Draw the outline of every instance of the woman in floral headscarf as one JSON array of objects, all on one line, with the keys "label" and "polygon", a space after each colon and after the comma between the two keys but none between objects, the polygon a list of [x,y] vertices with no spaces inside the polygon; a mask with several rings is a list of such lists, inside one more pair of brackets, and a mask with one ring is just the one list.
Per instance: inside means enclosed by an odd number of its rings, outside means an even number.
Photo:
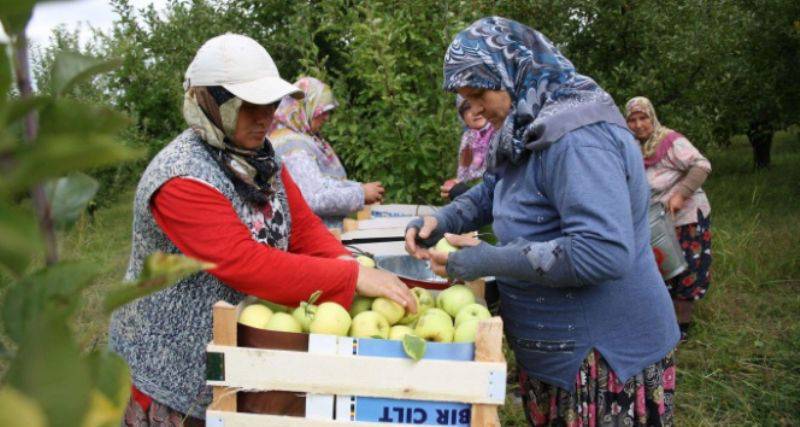
[{"label": "woman in floral headscarf", "polygon": [[380,182],[360,183],[348,180],[345,169],[331,146],[319,133],[322,126],[328,120],[330,113],[338,105],[329,86],[312,77],[302,77],[294,84],[306,94],[302,100],[297,100],[291,97],[284,98],[275,114],[275,122],[270,137],[272,144],[300,188],[305,199],[313,211],[320,216],[328,227],[340,227],[344,217],[361,209],[364,205],[382,201],[384,190]]},{"label": "woman in floral headscarf", "polygon": [[628,126],[634,133],[641,146],[648,181],[652,189],[651,199],[652,203],[662,203],[673,216],[677,234],[689,267],[686,271],[665,282],[672,298],[681,331],[685,338],[691,323],[694,301],[701,299],[705,294],[710,283],[711,247],[710,215],[711,207],[705,193],[701,187],[711,171],[710,162],[681,134],[660,124],[652,104],[646,97],[634,97],[626,103],[626,117]]},{"label": "woman in floral headscarf", "polygon": [[[675,370],[672,352],[680,337],[674,313],[650,248],[648,218],[649,190],[640,153],[614,100],[590,78],[578,73],[570,61],[541,33],[506,18],[492,17],[478,20],[455,37],[444,59],[444,88],[464,96],[497,130],[487,155],[488,169],[482,182],[433,214],[409,223],[406,236],[407,251],[420,258],[430,259],[433,271],[459,279],[496,276],[506,337],[516,356],[525,411],[530,425],[624,425],[651,426],[672,424]],[[491,222],[498,245],[458,235]],[[449,254],[427,249],[442,236],[461,250]]]}]

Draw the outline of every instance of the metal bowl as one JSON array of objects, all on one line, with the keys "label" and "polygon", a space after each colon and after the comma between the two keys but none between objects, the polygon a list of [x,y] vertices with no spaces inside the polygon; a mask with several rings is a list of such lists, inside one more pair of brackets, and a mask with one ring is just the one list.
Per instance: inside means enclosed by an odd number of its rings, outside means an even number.
[{"label": "metal bowl", "polygon": [[416,286],[436,290],[441,290],[445,289],[451,284],[447,279],[439,277],[431,270],[427,261],[423,260],[419,260],[409,255],[391,255],[387,256],[375,256],[376,267],[380,269],[388,271],[395,274],[405,283],[410,287]]}]

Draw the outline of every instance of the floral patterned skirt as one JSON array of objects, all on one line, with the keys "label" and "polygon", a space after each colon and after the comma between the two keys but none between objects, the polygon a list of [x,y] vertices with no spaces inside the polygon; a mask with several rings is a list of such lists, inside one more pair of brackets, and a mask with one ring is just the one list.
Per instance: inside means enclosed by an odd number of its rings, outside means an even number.
[{"label": "floral patterned skirt", "polygon": [[598,351],[592,351],[583,363],[576,378],[576,390],[571,392],[532,378],[520,367],[519,378],[524,410],[530,426],[565,426],[572,427],[619,426],[673,426],[673,415],[676,371],[673,351],[669,353],[664,359],[646,368],[623,384],[619,380]]},{"label": "floral patterned skirt", "polygon": [[701,299],[705,294],[709,286],[711,277],[710,268],[712,260],[711,243],[710,217],[703,217],[702,212],[698,210],[698,222],[676,227],[678,239],[684,252],[684,256],[688,264],[687,270],[675,277],[665,282],[670,294],[673,299],[690,301]]}]

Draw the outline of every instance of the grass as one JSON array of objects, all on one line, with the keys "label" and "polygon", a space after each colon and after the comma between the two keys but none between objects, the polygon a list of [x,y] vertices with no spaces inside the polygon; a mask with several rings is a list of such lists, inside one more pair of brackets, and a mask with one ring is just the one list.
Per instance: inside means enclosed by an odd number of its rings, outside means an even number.
[{"label": "grass", "polygon": [[[714,253],[713,280],[707,297],[698,304],[695,324],[690,340],[678,349],[677,421],[679,425],[701,426],[722,425],[800,425],[800,249],[800,144],[795,136],[783,134],[776,139],[771,170],[752,172],[749,147],[736,140],[730,148],[713,150],[708,153],[715,170],[705,186],[712,204],[713,249]],[[91,222],[83,222],[64,237],[60,248],[63,257],[87,259],[104,267],[97,284],[85,292],[86,309],[77,316],[75,326],[84,347],[105,345],[107,322],[99,303],[103,294],[122,279],[130,247],[132,191],[119,196],[116,202],[98,211]],[[514,402],[511,393],[501,414],[505,426],[517,426],[525,423],[520,406]],[[509,392],[517,386],[510,384]]]}]

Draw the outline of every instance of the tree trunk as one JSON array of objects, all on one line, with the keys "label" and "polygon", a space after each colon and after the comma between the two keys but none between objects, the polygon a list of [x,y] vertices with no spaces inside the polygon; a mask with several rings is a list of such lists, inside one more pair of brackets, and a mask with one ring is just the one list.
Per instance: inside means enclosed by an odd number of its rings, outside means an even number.
[{"label": "tree trunk", "polygon": [[754,169],[760,169],[769,168],[771,161],[771,149],[773,133],[771,130],[761,126],[755,125],[751,125],[750,129],[748,132],[748,138],[753,149]]}]

